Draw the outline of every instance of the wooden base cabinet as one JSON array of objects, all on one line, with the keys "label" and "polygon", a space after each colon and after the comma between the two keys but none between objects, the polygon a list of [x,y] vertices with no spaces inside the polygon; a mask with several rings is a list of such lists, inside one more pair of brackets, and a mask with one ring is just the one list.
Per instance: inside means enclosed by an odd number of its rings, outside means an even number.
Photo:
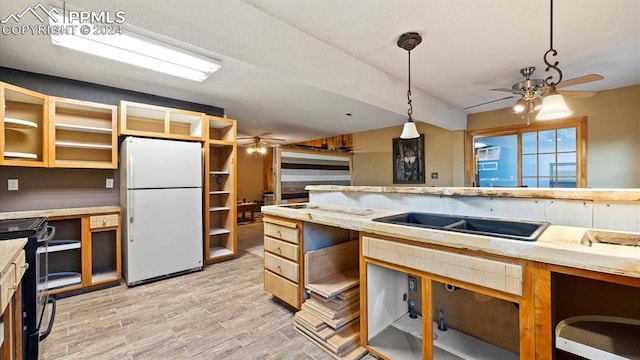
[{"label": "wooden base cabinet", "polygon": [[51,294],[80,290],[107,284],[117,284],[121,279],[121,241],[120,216],[119,212],[87,213],[48,216],[48,223],[56,227],[56,233],[48,248],[48,269],[49,275],[47,292]]},{"label": "wooden base cabinet", "polygon": [[264,285],[265,290],[297,309],[301,307],[304,297],[304,282],[299,281],[304,278],[303,268],[302,237],[302,222],[293,220],[265,216],[263,219],[264,223],[265,276]]},{"label": "wooden base cabinet", "polygon": [[472,358],[469,350],[488,355],[493,359],[535,359],[533,272],[533,264],[527,261],[488,256],[441,247],[419,245],[398,239],[362,234],[361,239],[360,279],[361,293],[361,345],[380,358],[427,359],[456,356],[460,358]]},{"label": "wooden base cabinet", "polygon": [[0,359],[7,360],[21,360],[23,355],[22,345],[22,289],[21,282],[27,267],[25,260],[25,254],[24,250],[20,250],[8,263],[4,269],[0,269],[0,321],[2,324],[0,336],[2,340],[0,347]]}]

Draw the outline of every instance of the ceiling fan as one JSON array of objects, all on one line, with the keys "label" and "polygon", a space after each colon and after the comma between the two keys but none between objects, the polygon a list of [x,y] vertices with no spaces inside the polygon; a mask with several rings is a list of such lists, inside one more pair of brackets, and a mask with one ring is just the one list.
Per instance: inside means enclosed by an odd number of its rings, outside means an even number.
[{"label": "ceiling fan", "polygon": [[[513,106],[513,113],[526,113],[528,122],[528,115],[540,109],[541,97],[545,95],[550,91],[550,87],[545,84],[545,80],[532,78],[535,69],[534,65],[520,69],[520,73],[526,78],[518,83],[513,84],[511,88],[502,88],[490,89],[494,91],[508,92],[514,94],[513,95],[466,107],[465,110],[484,105],[513,98],[520,97]],[[557,89],[583,84],[604,79],[603,76],[596,74],[590,74],[560,82],[554,87]],[[565,96],[578,97],[590,97],[596,94],[598,91],[577,91],[559,90],[558,92]]]},{"label": "ceiling fan", "polygon": [[250,140],[247,142],[239,144],[242,145],[252,145],[247,148],[247,152],[251,154],[255,154],[256,158],[260,154],[266,154],[266,147],[273,143],[279,142],[286,141],[285,139],[276,138],[268,136],[272,133],[263,133],[263,134],[251,136],[242,136],[237,138],[238,141],[243,141]]}]

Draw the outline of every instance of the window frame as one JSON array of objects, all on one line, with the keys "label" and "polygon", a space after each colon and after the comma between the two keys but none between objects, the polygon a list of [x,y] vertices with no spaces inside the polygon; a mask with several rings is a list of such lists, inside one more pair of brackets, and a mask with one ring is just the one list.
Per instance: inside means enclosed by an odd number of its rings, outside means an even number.
[{"label": "window frame", "polygon": [[474,147],[474,140],[478,138],[508,135],[517,135],[517,167],[518,185],[522,185],[522,134],[528,132],[550,130],[555,130],[572,127],[576,127],[576,187],[583,188],[587,186],[587,117],[573,117],[575,118],[560,120],[539,122],[528,124],[522,124],[474,130],[467,130],[465,133],[465,187],[477,186],[475,182],[477,171],[477,166],[476,155]]}]

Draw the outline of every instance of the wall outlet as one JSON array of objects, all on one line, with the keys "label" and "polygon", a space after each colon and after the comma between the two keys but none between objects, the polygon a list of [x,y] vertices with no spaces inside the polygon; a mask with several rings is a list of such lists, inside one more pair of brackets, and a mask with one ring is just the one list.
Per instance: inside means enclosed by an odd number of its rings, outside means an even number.
[{"label": "wall outlet", "polygon": [[111,189],[113,188],[114,184],[114,180],[110,178],[107,178],[106,181],[106,188]]},{"label": "wall outlet", "polygon": [[431,179],[438,179],[438,172],[432,172],[431,175]]},{"label": "wall outlet", "polygon": [[19,183],[18,179],[8,179],[8,191],[17,191],[19,188]]}]

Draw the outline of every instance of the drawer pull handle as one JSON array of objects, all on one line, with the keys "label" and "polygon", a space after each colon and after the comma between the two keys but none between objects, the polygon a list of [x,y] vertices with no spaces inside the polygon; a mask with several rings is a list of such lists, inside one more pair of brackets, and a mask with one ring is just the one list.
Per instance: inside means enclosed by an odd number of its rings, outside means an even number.
[{"label": "drawer pull handle", "polygon": [[26,263],[20,267],[24,268],[26,270],[30,269],[29,268],[29,263]]},{"label": "drawer pull handle", "polygon": [[280,230],[277,230],[277,233],[280,238],[282,235]]},{"label": "drawer pull handle", "polygon": [[102,223],[103,227],[104,226],[107,224],[106,220],[103,220]]},{"label": "drawer pull handle", "polygon": [[18,287],[18,283],[14,283],[12,287],[13,290],[16,290]]},{"label": "drawer pull handle", "polygon": [[277,270],[280,272],[282,272],[281,266],[277,266]]},{"label": "drawer pull handle", "polygon": [[278,247],[277,250],[280,254],[282,252],[280,247]]}]

